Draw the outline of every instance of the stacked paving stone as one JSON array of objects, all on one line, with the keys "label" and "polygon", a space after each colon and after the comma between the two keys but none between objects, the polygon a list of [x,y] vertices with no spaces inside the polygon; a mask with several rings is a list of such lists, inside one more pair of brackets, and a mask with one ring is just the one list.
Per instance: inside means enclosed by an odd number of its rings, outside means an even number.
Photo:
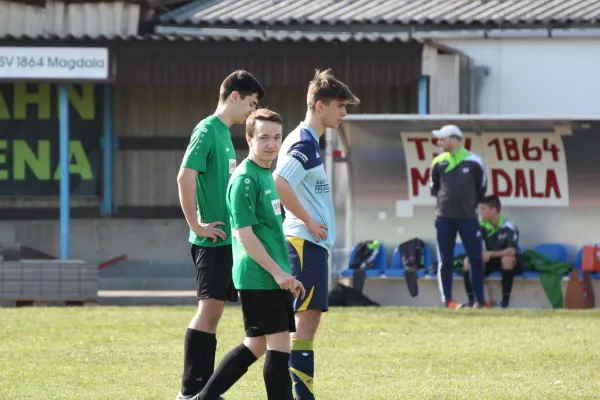
[{"label": "stacked paving stone", "polygon": [[98,272],[97,265],[78,260],[21,260],[20,244],[0,244],[0,301],[9,302],[29,301],[34,302],[98,302]]}]

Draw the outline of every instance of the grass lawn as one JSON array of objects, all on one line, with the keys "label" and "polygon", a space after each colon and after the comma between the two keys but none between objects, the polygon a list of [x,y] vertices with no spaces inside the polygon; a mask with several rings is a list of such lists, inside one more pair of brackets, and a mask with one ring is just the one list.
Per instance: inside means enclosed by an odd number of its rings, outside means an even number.
[{"label": "grass lawn", "polygon": [[[405,399],[600,399],[600,313],[596,311],[461,310],[457,312],[441,309],[363,308],[359,309],[333,309],[324,318],[316,346],[316,392],[318,400]],[[186,307],[111,308],[107,307],[55,308],[0,309],[0,400],[31,399],[104,399],[109,400],[150,399],[173,400],[178,392],[182,365],[183,336],[194,309]],[[239,383],[226,394],[226,400],[263,400],[262,361],[258,361]],[[218,358],[244,338],[239,307],[228,307],[220,326]]]}]

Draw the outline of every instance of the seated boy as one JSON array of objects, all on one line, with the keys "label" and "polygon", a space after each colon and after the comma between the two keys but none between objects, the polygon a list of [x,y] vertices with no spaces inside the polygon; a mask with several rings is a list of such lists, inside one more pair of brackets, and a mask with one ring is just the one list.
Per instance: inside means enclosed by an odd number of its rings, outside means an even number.
[{"label": "seated boy", "polygon": [[[509,306],[510,297],[514,279],[514,275],[518,272],[517,253],[519,234],[518,228],[508,219],[501,215],[501,203],[497,196],[492,195],[484,198],[480,205],[480,210],[481,220],[480,225],[483,243],[484,251],[482,256],[484,265],[484,276],[488,276],[494,272],[501,272],[502,298],[501,307],[505,308]],[[470,267],[468,258],[464,257],[464,278],[465,288],[471,305],[474,299],[468,272]],[[491,307],[491,302],[485,305]]]}]

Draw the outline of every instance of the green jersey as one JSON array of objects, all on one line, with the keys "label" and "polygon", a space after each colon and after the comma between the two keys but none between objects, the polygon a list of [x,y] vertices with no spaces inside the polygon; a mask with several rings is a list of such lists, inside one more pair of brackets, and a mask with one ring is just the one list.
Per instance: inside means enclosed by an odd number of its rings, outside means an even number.
[{"label": "green jersey", "polygon": [[197,214],[202,223],[220,221],[226,224],[217,227],[226,233],[228,239],[224,240],[218,238],[214,244],[212,239],[196,236],[190,229],[189,242],[200,246],[213,247],[231,244],[230,227],[226,203],[226,192],[229,179],[236,167],[236,155],[228,127],[217,116],[211,116],[201,121],[195,128],[180,166],[198,171],[196,187]]},{"label": "green jersey", "polygon": [[[232,230],[252,226],[253,231],[268,253],[284,272],[290,273],[291,269],[283,230],[281,204],[270,170],[259,166],[249,159],[245,159],[235,171],[230,180],[227,191],[227,205],[231,220]],[[278,285],[270,273],[257,263],[246,251],[236,235],[232,233],[233,239],[233,280],[236,290],[262,290],[279,289]]]}]

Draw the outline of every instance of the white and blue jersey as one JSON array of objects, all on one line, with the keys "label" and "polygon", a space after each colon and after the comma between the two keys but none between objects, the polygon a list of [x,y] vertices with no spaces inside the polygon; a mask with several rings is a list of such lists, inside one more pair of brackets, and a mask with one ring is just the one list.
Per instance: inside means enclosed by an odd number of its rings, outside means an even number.
[{"label": "white and blue jersey", "polygon": [[323,247],[330,253],[334,244],[336,231],[333,202],[330,187],[324,166],[324,162],[319,146],[319,137],[309,125],[303,122],[284,139],[278,157],[275,173],[285,179],[293,189],[299,201],[313,220],[327,226],[327,239],[316,242],[315,238],[298,218],[286,208],[285,210],[284,231],[285,235],[300,238],[311,242]]}]

